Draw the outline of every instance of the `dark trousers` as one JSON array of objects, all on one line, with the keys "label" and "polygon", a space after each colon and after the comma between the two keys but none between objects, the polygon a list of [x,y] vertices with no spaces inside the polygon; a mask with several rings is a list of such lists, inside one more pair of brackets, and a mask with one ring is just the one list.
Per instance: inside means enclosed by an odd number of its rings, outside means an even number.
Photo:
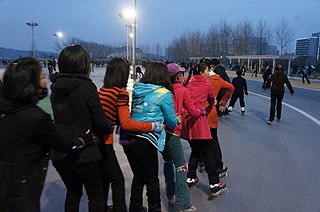
[{"label": "dark trousers", "polygon": [[214,157],[216,161],[216,165],[217,169],[221,169],[223,168],[222,155],[222,154],[218,138],[217,132],[217,128],[210,128],[212,138],[213,146],[213,151]]},{"label": "dark trousers", "polygon": [[200,160],[204,162],[208,176],[210,186],[211,185],[215,185],[213,184],[219,183],[219,177],[217,171],[217,164],[216,160],[214,156],[214,142],[211,140],[203,140],[197,139],[199,140],[194,140],[188,141],[190,145],[191,149],[191,152],[189,160],[188,168],[189,168],[187,176],[189,178],[195,179],[197,177],[196,173],[199,161]]},{"label": "dark trousers", "polygon": [[111,183],[112,193],[113,207],[113,211],[118,212],[126,212],[127,210],[125,198],[125,183],[123,174],[120,167],[112,144],[106,144],[108,145],[104,145],[104,147],[108,157],[107,159],[104,158],[101,162],[101,168],[103,185],[105,194],[106,202],[107,203],[109,188],[109,187]]},{"label": "dark trousers", "polygon": [[79,206],[80,202],[83,192],[83,184],[86,191],[89,200],[88,207],[90,212],[106,212],[106,207],[104,195],[100,169],[99,162],[90,163],[86,164],[76,164],[67,160],[63,161],[53,161],[53,164],[60,176],[66,187],[67,191],[65,203],[65,212],[79,212]]},{"label": "dark trousers", "polygon": [[28,164],[27,166],[17,168],[16,166],[0,164],[0,177],[1,181],[0,188],[0,211],[9,212],[19,212],[23,211],[34,212],[40,212],[40,199],[44,184],[47,171],[49,157],[45,156],[38,161],[32,164]]},{"label": "dark trousers", "polygon": [[268,79],[269,78],[263,78],[263,83],[261,88],[264,89],[267,83]]},{"label": "dark trousers", "polygon": [[240,107],[245,107],[244,96],[244,94],[233,94],[230,101],[229,106],[234,107],[235,104],[238,98],[239,98],[240,103]]},{"label": "dark trousers", "polygon": [[275,108],[277,111],[277,116],[276,114],[277,119],[279,119],[281,118],[282,102],[284,94],[284,91],[281,91],[271,90],[271,95],[270,112],[269,121],[273,121],[275,116]]},{"label": "dark trousers", "polygon": [[143,189],[145,185],[147,190],[148,212],[161,212],[160,196],[160,192],[158,174],[158,159],[157,148],[152,145],[149,141],[144,139],[132,136],[128,136],[129,140],[129,144],[123,146],[124,150],[133,173],[133,178],[131,188],[131,193],[129,211],[132,212],[138,212],[142,211],[143,203]]},{"label": "dark trousers", "polygon": [[302,79],[303,84],[305,81],[306,80],[309,85],[310,83],[310,82],[308,78],[308,74],[303,74]]}]

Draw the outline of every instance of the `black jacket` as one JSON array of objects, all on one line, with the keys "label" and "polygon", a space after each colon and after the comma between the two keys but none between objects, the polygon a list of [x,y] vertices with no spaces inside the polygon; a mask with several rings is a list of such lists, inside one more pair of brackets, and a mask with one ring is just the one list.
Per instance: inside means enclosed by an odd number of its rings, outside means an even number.
[{"label": "black jacket", "polygon": [[240,76],[236,76],[238,77],[233,78],[232,83],[235,88],[233,95],[244,95],[244,94],[248,95],[247,86],[247,84],[246,79]]},{"label": "black jacket", "polygon": [[[56,78],[51,86],[52,93],[51,94],[51,101],[55,124],[59,132],[67,139],[71,139],[88,129],[92,130],[97,136],[102,136],[110,133],[111,125],[104,113],[98,95],[97,89],[93,82],[87,76],[75,74],[59,74]],[[61,161],[67,158],[72,160],[76,163],[80,164],[98,161],[102,158],[102,156],[96,144],[85,149],[78,155],[70,153],[67,154],[55,151],[52,151],[51,156],[52,160]]]},{"label": "black jacket", "polygon": [[[48,158],[47,154],[49,151],[49,147],[65,152],[70,151],[74,142],[64,142],[63,139],[57,132],[50,115],[45,112],[35,105],[19,105],[4,101],[0,101],[0,190],[0,211],[4,211],[5,206],[10,212],[15,208],[23,208],[24,211],[34,211],[39,209],[39,200],[45,179],[46,172],[43,168],[47,166]],[[20,202],[11,202],[13,198],[19,196]],[[23,201],[27,199],[29,202]]]}]

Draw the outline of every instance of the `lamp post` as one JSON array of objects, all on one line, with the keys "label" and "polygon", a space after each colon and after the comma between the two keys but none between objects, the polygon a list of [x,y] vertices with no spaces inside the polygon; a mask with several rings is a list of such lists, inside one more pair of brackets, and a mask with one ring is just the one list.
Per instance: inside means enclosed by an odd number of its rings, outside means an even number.
[{"label": "lamp post", "polygon": [[63,37],[63,33],[61,32],[57,32],[52,35],[55,37],[56,37],[57,51],[58,53],[59,51],[60,49],[61,51],[61,47],[59,43],[59,38],[62,38]]},{"label": "lamp post", "polygon": [[135,81],[137,77],[136,76],[136,62],[135,64],[136,60],[136,0],[134,0],[134,12],[135,16],[134,14],[133,29],[133,42],[132,49],[133,47],[132,54],[132,67],[134,75],[134,79]]},{"label": "lamp post", "polygon": [[26,24],[32,28],[32,56],[35,57],[35,48],[34,33],[34,27],[38,26],[39,25],[35,22],[27,22]]}]

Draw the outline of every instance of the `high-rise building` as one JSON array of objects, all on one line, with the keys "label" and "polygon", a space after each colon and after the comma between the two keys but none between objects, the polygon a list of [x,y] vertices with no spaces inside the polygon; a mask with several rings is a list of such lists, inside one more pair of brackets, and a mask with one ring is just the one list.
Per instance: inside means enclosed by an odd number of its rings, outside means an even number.
[{"label": "high-rise building", "polygon": [[318,33],[312,33],[312,37],[317,37],[318,39],[318,46],[317,57],[317,61],[319,61],[320,57],[320,32],[316,32]]},{"label": "high-rise building", "polygon": [[306,38],[301,38],[296,40],[296,48],[295,52],[297,56],[301,57],[305,57],[307,61],[307,63],[314,63],[316,62],[318,58],[319,46],[319,37],[308,37]]}]

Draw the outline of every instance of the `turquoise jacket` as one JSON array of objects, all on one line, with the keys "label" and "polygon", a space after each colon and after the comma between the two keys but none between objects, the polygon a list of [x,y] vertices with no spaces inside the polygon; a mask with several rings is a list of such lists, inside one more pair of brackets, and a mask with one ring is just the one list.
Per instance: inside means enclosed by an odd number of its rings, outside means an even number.
[{"label": "turquoise jacket", "polygon": [[[174,129],[178,124],[178,120],[177,120],[171,91],[167,90],[164,86],[154,85],[153,84],[135,83],[132,98],[132,108],[131,113],[132,119],[142,122],[158,122],[165,123],[166,127],[170,129]],[[147,139],[162,152],[164,149],[166,137],[165,128],[159,132],[151,132],[147,133],[135,132],[134,133],[130,132],[130,134]]]}]

